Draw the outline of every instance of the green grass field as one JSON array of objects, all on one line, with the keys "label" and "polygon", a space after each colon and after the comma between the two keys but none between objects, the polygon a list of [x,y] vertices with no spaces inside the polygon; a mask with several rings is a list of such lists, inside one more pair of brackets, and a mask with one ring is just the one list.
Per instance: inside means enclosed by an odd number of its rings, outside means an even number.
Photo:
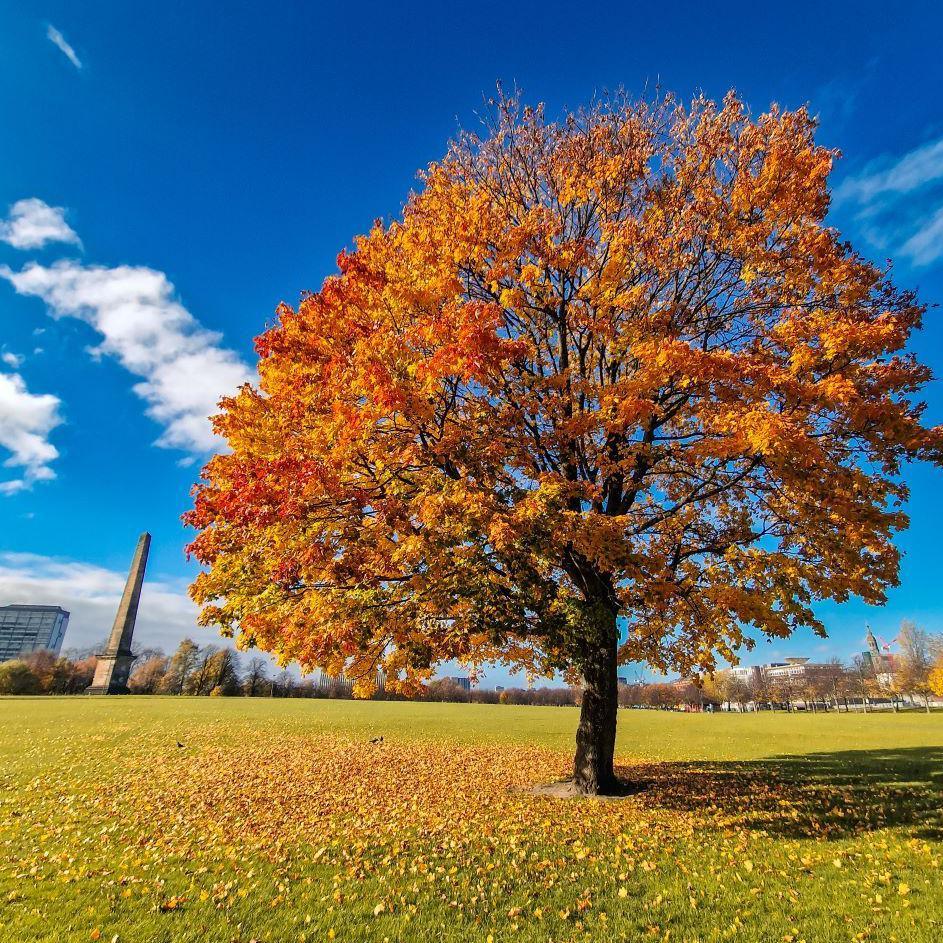
[{"label": "green grass field", "polygon": [[943,933],[943,715],[695,715],[622,710],[618,749],[623,772],[645,788],[621,800],[560,800],[532,795],[528,788],[566,775],[576,719],[573,708],[293,700],[20,698],[0,700],[0,941],[67,941],[277,943],[320,941],[638,941],[937,941]]}]

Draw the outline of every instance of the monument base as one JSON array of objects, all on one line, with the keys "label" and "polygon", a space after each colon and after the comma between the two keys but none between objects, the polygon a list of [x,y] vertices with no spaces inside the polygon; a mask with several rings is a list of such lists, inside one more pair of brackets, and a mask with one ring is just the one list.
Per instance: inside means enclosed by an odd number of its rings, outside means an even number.
[{"label": "monument base", "polygon": [[93,695],[130,694],[127,682],[135,657],[131,652],[107,652],[98,656],[92,684],[86,689],[85,694]]}]

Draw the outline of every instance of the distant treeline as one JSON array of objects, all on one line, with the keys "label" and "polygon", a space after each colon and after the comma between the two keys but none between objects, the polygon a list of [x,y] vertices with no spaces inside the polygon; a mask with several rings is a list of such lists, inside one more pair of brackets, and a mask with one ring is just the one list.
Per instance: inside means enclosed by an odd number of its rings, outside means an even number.
[{"label": "distant treeline", "polygon": [[[287,671],[272,672],[270,661],[258,655],[246,656],[229,648],[212,645],[199,646],[192,639],[184,639],[171,655],[156,649],[140,651],[129,679],[129,689],[136,694],[209,696],[352,698],[350,681],[321,677],[299,678]],[[95,668],[97,646],[86,650],[67,652],[58,657],[47,651],[37,652],[21,659],[0,664],[0,694],[80,694],[91,684]],[[466,688],[452,679],[440,679],[425,685],[421,699],[440,702],[495,703],[563,706],[579,704],[580,689],[568,687],[509,688],[502,690]],[[379,689],[374,695],[375,699],[400,700],[405,698]]]},{"label": "distant treeline", "polygon": [[[770,677],[761,670],[746,678],[724,670],[701,680],[619,684],[620,706],[668,709],[720,707],[728,709],[847,709],[851,702],[867,708],[869,701],[922,704],[928,711],[932,695],[943,695],[943,640],[905,622],[898,640],[902,650],[883,674],[876,674],[872,662],[858,657],[849,667],[835,661],[795,677]],[[351,698],[350,680],[313,677],[299,678],[287,671],[272,672],[270,662],[259,655],[246,656],[231,649],[210,644],[202,647],[187,637],[170,656],[154,648],[139,653],[129,680],[131,693],[200,696]],[[95,648],[57,656],[45,650],[21,659],[0,663],[0,694],[81,694],[91,683],[96,663]],[[562,706],[579,705],[582,693],[577,687],[546,687],[494,689],[469,688],[448,677],[425,684],[420,698],[427,701]],[[373,699],[400,700],[405,698],[380,688]]]},{"label": "distant treeline", "polygon": [[[338,699],[352,698],[349,681],[309,677],[299,679],[287,670],[273,673],[269,662],[258,655],[247,657],[231,649],[212,645],[201,646],[185,638],[171,656],[155,649],[140,652],[129,680],[131,693],[200,696],[286,697]],[[97,658],[87,650],[57,656],[45,651],[0,664],[0,694],[81,694],[91,683]],[[435,702],[446,702],[562,706],[579,705],[582,691],[575,687],[508,688],[500,690],[465,687],[450,678],[427,682],[420,699]],[[693,681],[681,684],[657,683],[620,686],[621,706],[671,708],[686,704],[702,706],[711,701]],[[402,696],[378,689],[373,699],[404,700]]]},{"label": "distant treeline", "polygon": [[[309,677],[300,679],[288,671],[273,672],[269,661],[258,655],[246,656],[229,648],[212,645],[199,646],[192,639],[184,639],[170,656],[157,648],[139,652],[129,680],[131,693],[200,696],[351,698],[351,686],[348,681]],[[11,695],[43,694],[80,694],[91,684],[95,668],[97,646],[86,650],[67,652],[60,656],[44,650],[0,665],[0,694]],[[579,691],[571,688],[548,687],[529,689],[512,688],[502,691],[464,688],[452,679],[432,681],[424,687],[423,698],[430,701],[562,705],[578,703]],[[400,696],[381,690],[374,694],[375,699],[400,700]]]},{"label": "distant treeline", "polygon": [[0,663],[0,694],[77,694],[83,692],[91,683],[96,663],[95,656],[80,658],[58,657],[48,651],[39,651],[23,658]]},{"label": "distant treeline", "polygon": [[[171,656],[155,649],[140,652],[129,680],[129,689],[136,694],[344,699],[352,697],[350,681],[311,677],[299,679],[288,671],[272,672],[269,661],[257,655],[247,657],[231,649],[212,645],[201,646],[185,638]],[[0,694],[81,694],[91,683],[96,661],[92,649],[55,656],[49,652],[38,652],[20,660],[0,663]],[[582,691],[575,687],[515,687],[498,690],[466,687],[447,677],[425,684],[421,699],[433,702],[444,702],[560,706],[579,705]],[[620,705],[668,709],[686,705],[702,707],[713,700],[693,682],[620,685]],[[402,696],[378,689],[373,699],[404,700]]]}]

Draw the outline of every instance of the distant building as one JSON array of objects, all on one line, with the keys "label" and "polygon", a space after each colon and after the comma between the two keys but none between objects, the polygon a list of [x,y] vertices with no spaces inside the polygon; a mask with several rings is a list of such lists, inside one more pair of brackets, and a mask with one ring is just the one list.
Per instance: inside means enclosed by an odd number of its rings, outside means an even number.
[{"label": "distant building", "polygon": [[824,696],[843,672],[841,665],[833,662],[812,662],[808,657],[794,657],[763,665],[745,666],[739,665],[718,673],[719,677],[726,677],[737,684],[728,690],[729,702],[752,706],[754,710],[758,704],[787,700],[791,703],[802,702],[808,707],[810,701]]},{"label": "distant building", "polygon": [[344,674],[333,675],[327,674],[322,671],[319,675],[317,683],[318,689],[324,691],[331,691],[337,694],[348,695],[352,693],[353,687],[353,682]]},{"label": "distant building", "polygon": [[505,691],[505,687],[501,685],[496,685],[494,690],[498,693]]},{"label": "distant building", "polygon": [[831,677],[841,674],[841,667],[833,663],[815,663],[805,657],[792,657],[779,662],[756,666],[734,666],[728,672],[730,677],[747,684],[758,685],[763,681],[788,680],[798,682],[807,681],[814,677]]},{"label": "distant building", "polygon": [[758,684],[761,682],[763,674],[763,666],[746,666],[738,665],[729,669],[729,675],[736,680],[748,685]]},{"label": "distant building", "polygon": [[0,662],[25,656],[37,651],[48,650],[56,654],[60,652],[70,613],[58,606],[24,605],[7,605],[0,608]]},{"label": "distant building", "polygon": [[874,635],[869,626],[866,638],[869,651],[862,653],[862,657],[866,664],[869,664],[878,683],[883,686],[888,687],[892,684],[895,667],[895,656],[888,652],[882,652]]},{"label": "distant building", "polygon": [[773,663],[762,668],[766,677],[772,680],[783,678],[800,682],[808,681],[814,678],[833,677],[840,675],[842,670],[840,665],[833,663],[812,663],[809,658],[788,658],[783,662]]},{"label": "distant building", "polygon": [[469,691],[471,687],[471,681],[469,677],[465,676],[452,676],[445,679],[450,682],[451,682],[464,690]]},{"label": "distant building", "polygon": [[[351,695],[354,685],[354,679],[342,673],[338,675],[330,675],[322,671],[317,675],[316,686],[319,690],[332,692],[336,695]],[[374,680],[376,692],[385,692],[387,679],[384,671],[377,671]]]},{"label": "distant building", "polygon": [[627,676],[619,675],[617,679],[619,686],[628,686],[629,682]]}]

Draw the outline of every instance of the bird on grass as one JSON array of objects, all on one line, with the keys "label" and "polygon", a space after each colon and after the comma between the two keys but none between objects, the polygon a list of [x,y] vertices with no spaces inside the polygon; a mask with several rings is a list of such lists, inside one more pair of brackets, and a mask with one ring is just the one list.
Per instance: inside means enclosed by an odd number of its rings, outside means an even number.
[{"label": "bird on grass", "polygon": [[382,743],[384,739],[382,735],[371,739],[368,741],[372,744],[377,744]]},{"label": "bird on grass", "polygon": [[181,743],[178,739],[178,741],[176,741],[176,746],[179,748],[185,748],[185,744]]}]

